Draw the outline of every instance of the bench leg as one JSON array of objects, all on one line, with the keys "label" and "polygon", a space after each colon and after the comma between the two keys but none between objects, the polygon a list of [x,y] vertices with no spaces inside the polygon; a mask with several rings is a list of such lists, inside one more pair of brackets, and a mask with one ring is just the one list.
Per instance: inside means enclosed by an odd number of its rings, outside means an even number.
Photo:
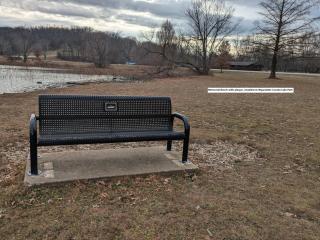
[{"label": "bench leg", "polygon": [[189,134],[187,135],[186,136],[183,143],[183,152],[182,159],[182,163],[186,163],[188,160],[188,156],[189,140]]},{"label": "bench leg", "polygon": [[37,146],[34,142],[30,141],[30,162],[31,160],[30,165],[31,167],[30,171],[31,175],[38,175],[38,161],[37,150]]},{"label": "bench leg", "polygon": [[168,140],[167,143],[167,151],[171,151],[172,149],[172,140]]}]

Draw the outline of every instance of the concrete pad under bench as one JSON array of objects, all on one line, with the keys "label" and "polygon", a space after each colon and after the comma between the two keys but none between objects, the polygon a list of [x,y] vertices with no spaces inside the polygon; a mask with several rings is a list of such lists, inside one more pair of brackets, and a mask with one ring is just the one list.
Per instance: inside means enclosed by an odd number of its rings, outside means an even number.
[{"label": "concrete pad under bench", "polygon": [[173,151],[170,152],[165,150],[165,147],[142,147],[138,148],[123,148],[115,149],[93,150],[58,152],[41,154],[38,160],[40,174],[36,176],[29,176],[30,165],[30,161],[27,163],[24,182],[29,186],[50,183],[66,182],[75,180],[86,179],[94,179],[116,177],[125,176],[170,173],[174,173],[197,170],[199,168],[190,162],[183,164],[181,161],[181,153]]}]

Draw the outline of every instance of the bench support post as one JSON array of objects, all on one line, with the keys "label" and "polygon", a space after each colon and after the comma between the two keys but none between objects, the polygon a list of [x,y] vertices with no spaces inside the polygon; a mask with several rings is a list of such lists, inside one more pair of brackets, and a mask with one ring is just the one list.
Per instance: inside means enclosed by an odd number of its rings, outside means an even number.
[{"label": "bench support post", "polygon": [[30,120],[30,142],[30,174],[33,175],[38,175],[38,167],[37,144],[37,119],[35,115],[33,114],[32,113]]},{"label": "bench support post", "polygon": [[167,151],[171,151],[172,149],[172,140],[168,140],[167,143]]},{"label": "bench support post", "polygon": [[30,163],[31,168],[30,171],[31,175],[38,175],[38,161],[37,157],[38,159],[37,152],[37,146],[33,144],[30,144],[30,157],[31,165]]},{"label": "bench support post", "polygon": [[183,143],[183,152],[182,159],[182,163],[186,163],[188,160],[188,156],[189,140],[189,132],[187,132]]}]

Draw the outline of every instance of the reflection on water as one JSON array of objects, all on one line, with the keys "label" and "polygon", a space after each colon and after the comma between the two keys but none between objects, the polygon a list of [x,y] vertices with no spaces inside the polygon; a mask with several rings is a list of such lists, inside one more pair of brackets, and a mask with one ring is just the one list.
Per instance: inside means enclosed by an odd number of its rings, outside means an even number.
[{"label": "reflection on water", "polygon": [[[42,89],[52,87],[61,87],[65,86],[69,84],[85,82],[106,81],[115,81],[114,77],[110,75],[92,75],[74,74],[64,73],[62,69],[36,68],[38,67],[26,67],[8,66],[0,65],[0,94],[7,93],[13,93],[30,91],[38,89]],[[115,80],[118,81],[122,81],[126,79],[120,77]]]}]

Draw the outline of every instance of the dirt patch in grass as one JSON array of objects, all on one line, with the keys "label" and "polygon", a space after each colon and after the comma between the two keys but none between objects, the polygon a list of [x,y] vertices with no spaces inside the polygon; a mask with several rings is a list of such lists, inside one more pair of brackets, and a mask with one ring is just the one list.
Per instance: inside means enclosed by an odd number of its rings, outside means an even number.
[{"label": "dirt patch in grass", "polygon": [[[320,116],[320,78],[313,77],[286,76],[278,80],[266,79],[267,75],[243,73],[226,73],[205,77],[171,78],[143,82],[92,84],[61,89],[53,89],[21,94],[6,94],[0,96],[0,156],[6,167],[1,169],[0,214],[0,236],[4,236],[8,239],[228,239],[232,240],[239,239],[319,239],[320,233],[320,150]],[[171,96],[174,110],[185,114],[190,118],[191,132],[190,159],[200,166],[200,172],[195,175],[171,176],[154,176],[92,181],[82,181],[48,187],[26,188],[22,183],[28,148],[28,120],[32,112],[37,112],[37,97],[38,93],[124,95],[146,95]],[[207,94],[207,87],[295,87],[295,95],[265,95],[247,95]],[[50,148],[41,148],[40,152],[115,147],[134,147],[140,144],[149,145],[154,143],[123,144]],[[175,142],[174,147],[180,149],[181,145]]]},{"label": "dirt patch in grass", "polygon": [[259,157],[259,152],[255,149],[245,145],[238,144],[227,142],[220,141],[216,141],[209,144],[190,144],[190,156],[193,160],[198,166],[207,170],[211,168],[214,170],[222,171],[228,169],[232,169],[236,164],[240,164],[251,163],[255,161],[263,161],[263,158]]}]

